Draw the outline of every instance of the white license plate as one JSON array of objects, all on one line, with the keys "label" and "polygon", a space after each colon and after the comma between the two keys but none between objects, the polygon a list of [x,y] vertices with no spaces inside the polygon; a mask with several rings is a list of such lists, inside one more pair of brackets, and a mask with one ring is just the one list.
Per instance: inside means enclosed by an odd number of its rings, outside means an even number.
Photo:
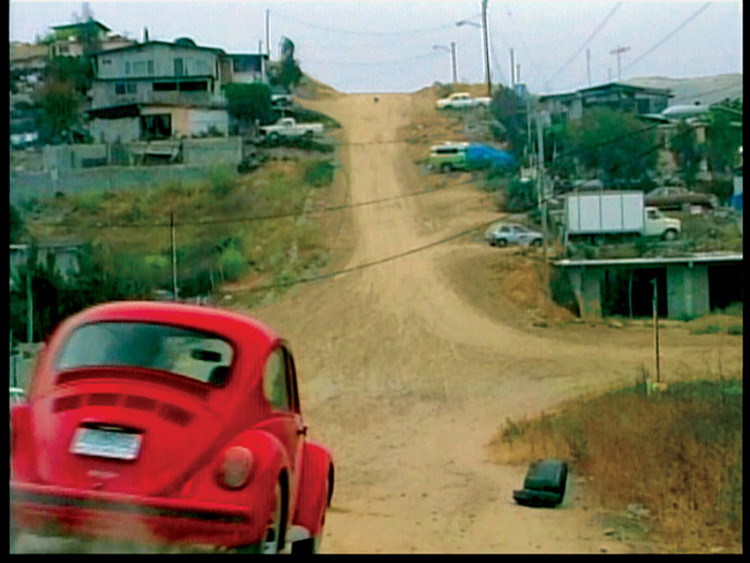
[{"label": "white license plate", "polygon": [[136,459],[140,450],[143,435],[118,431],[95,428],[77,428],[70,449],[70,453],[92,456],[126,460]]}]

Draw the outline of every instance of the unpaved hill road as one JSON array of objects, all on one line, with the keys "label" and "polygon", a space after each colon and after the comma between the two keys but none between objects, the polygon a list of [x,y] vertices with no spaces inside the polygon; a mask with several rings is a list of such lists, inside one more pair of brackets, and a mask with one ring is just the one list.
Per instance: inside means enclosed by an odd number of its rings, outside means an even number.
[{"label": "unpaved hill road", "polygon": [[[455,285],[455,279],[472,280],[470,273],[446,277],[446,268],[460,268],[479,253],[497,250],[463,239],[300,288],[280,303],[251,311],[277,328],[291,340],[300,372],[301,392],[312,435],[332,447],[338,466],[333,506],[328,515],[323,551],[338,553],[554,553],[625,552],[629,546],[607,539],[592,518],[593,512],[573,478],[564,504],[557,510],[535,510],[514,505],[511,491],[521,486],[526,467],[501,467],[486,461],[484,447],[507,417],[535,414],[581,393],[619,382],[633,383],[640,365],[652,365],[652,334],[646,329],[634,332],[581,327],[566,333],[552,328],[534,333],[498,323],[489,302],[485,311],[469,303],[474,284]],[[348,199],[352,204],[413,193],[419,175],[398,138],[400,128],[410,124],[413,99],[408,95],[380,95],[377,104],[370,95],[348,95],[306,104],[334,117],[343,125],[346,144],[339,153],[348,183]],[[436,193],[353,208],[350,225],[342,230],[339,241],[352,250],[342,268],[387,258],[445,238],[493,218],[479,193],[465,185]],[[662,331],[663,366],[709,366],[720,353],[724,372],[741,373],[742,352],[737,337],[696,337],[675,329]]]}]

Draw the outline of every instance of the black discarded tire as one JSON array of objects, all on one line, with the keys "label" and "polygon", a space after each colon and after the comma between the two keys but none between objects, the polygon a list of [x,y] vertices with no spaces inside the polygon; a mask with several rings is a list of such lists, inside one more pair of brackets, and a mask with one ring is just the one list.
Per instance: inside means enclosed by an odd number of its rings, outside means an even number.
[{"label": "black discarded tire", "polygon": [[507,240],[503,239],[499,239],[496,244],[500,247],[504,247],[507,246]]}]

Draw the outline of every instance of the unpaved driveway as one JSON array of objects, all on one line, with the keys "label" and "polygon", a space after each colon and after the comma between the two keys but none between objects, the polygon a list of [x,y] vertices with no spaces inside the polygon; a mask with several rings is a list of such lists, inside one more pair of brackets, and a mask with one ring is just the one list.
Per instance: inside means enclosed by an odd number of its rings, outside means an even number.
[{"label": "unpaved driveway", "polygon": [[[588,325],[541,329],[526,328],[522,323],[498,321],[509,316],[500,303],[476,295],[484,285],[468,270],[478,257],[499,251],[464,238],[297,289],[280,303],[251,311],[281,331],[292,342],[300,376],[302,398],[313,437],[333,447],[337,465],[337,482],[322,549],[334,553],[416,553],[625,552],[629,546],[607,539],[592,518],[595,511],[573,475],[564,504],[556,511],[515,506],[511,491],[521,486],[527,466],[499,466],[486,461],[484,447],[507,417],[533,415],[568,398],[618,382],[633,383],[640,367],[652,365],[652,335],[649,328],[621,331]],[[411,122],[411,95],[385,95],[347,95],[305,104],[331,115],[343,125],[341,200],[354,204],[416,192],[419,170],[407,155],[399,131]],[[466,185],[453,185],[444,191],[353,208],[348,222],[336,233],[334,263],[338,269],[375,261],[433,243],[496,217],[480,193]],[[742,353],[739,338],[719,335],[694,336],[677,329],[662,330],[663,370],[676,376],[721,361],[725,374],[741,371]]]}]

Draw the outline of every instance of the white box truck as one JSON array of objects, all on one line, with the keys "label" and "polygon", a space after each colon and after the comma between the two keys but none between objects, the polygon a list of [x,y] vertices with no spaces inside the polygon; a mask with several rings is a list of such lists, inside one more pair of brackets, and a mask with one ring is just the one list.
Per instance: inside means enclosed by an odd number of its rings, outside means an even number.
[{"label": "white box truck", "polygon": [[644,206],[644,195],[642,191],[623,190],[621,191],[601,191],[586,193],[573,193],[565,195],[564,217],[565,235],[567,239],[584,238],[598,239],[605,236],[614,237],[641,236],[656,237],[672,240],[679,236],[682,224],[679,220],[666,217],[657,208]]}]

